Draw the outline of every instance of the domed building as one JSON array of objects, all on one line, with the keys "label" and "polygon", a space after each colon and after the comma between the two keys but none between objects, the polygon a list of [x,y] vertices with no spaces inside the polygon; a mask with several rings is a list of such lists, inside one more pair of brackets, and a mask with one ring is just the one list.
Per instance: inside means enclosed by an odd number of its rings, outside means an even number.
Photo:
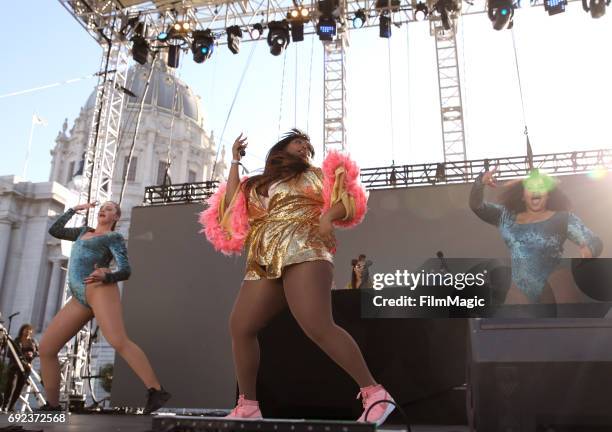
[{"label": "domed building", "polygon": [[[118,229],[126,236],[132,207],[142,204],[145,186],[164,184],[167,164],[170,160],[169,179],[173,183],[197,182],[220,178],[227,168],[224,161],[225,151],[221,154],[213,176],[212,171],[217,151],[213,134],[206,131],[204,114],[200,99],[186,84],[177,77],[174,70],[168,67],[160,57],[155,63],[143,110],[132,159],[128,170],[128,157],[134,136],[141,99],[151,66],[137,64],[129,70],[126,87],[137,97],[126,96],[127,102],[123,109],[119,143],[113,177],[113,199],[118,202],[124,179],[127,174],[125,195],[121,206],[123,211]],[[56,145],[52,152],[52,163],[50,179],[76,191],[80,190],[83,161],[95,108],[95,92],[89,97],[69,133],[66,121],[56,140]]]}]

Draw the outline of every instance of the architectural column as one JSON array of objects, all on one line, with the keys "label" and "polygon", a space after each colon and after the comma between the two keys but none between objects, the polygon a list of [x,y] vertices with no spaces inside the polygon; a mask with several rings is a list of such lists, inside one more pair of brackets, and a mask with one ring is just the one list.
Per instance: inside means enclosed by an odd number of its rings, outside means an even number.
[{"label": "architectural column", "polygon": [[8,259],[8,253],[10,242],[12,226],[12,221],[5,219],[0,220],[0,292],[2,292],[3,281],[6,268],[6,264]]},{"label": "architectural column", "polygon": [[61,277],[61,262],[59,258],[51,258],[52,266],[51,275],[48,289],[45,309],[43,317],[43,330],[47,327],[49,323],[54,316],[58,308],[59,290],[64,287],[60,287]]}]

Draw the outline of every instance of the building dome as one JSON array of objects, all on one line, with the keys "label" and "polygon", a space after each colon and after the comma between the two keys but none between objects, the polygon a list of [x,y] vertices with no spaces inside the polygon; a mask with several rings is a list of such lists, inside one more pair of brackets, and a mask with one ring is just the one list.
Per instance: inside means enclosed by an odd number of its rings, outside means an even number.
[{"label": "building dome", "polygon": [[[145,107],[153,106],[168,113],[189,118],[201,126],[203,125],[203,115],[199,99],[185,83],[175,75],[174,70],[169,68],[161,59],[156,59],[154,69],[145,100]],[[145,88],[145,84],[151,67],[149,64],[145,65],[136,64],[129,68],[126,87],[138,97],[127,96],[128,106],[138,107]],[[84,109],[89,110],[94,108],[96,92],[94,90],[87,100]],[[174,94],[177,90],[176,99]]]}]

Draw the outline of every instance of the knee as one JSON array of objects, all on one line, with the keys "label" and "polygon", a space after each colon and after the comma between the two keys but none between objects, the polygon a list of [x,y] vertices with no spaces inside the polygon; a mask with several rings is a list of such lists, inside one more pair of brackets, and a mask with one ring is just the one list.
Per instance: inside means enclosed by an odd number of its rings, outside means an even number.
[{"label": "knee", "polygon": [[299,322],[300,326],[305,334],[309,338],[318,345],[322,344],[333,330],[334,326],[334,323],[330,321],[331,322]]},{"label": "knee", "polygon": [[105,336],[105,337],[107,341],[113,348],[116,352],[120,353],[120,354],[124,352],[130,341],[127,336],[123,335],[124,336],[118,336],[112,335],[114,336]]},{"label": "knee", "polygon": [[244,318],[245,317],[240,317],[233,311],[230,316],[229,323],[229,328],[232,339],[250,337],[256,337],[259,330],[258,326]]}]

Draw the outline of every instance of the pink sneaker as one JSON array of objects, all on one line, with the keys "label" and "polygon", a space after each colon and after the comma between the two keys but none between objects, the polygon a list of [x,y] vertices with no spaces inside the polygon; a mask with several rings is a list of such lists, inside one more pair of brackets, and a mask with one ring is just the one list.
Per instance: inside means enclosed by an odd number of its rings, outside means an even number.
[{"label": "pink sneaker", "polygon": [[240,394],[237,405],[225,418],[229,419],[244,420],[250,420],[248,419],[257,420],[263,418],[257,401],[253,400],[249,400],[245,399],[244,394]]},{"label": "pink sneaker", "polygon": [[367,412],[367,422],[375,423],[378,426],[382,425],[387,418],[395,408],[395,405],[383,402],[377,403],[376,402],[384,400],[394,401],[388,392],[380,384],[369,386],[361,389],[357,396],[357,400],[361,396],[364,409],[363,415],[356,422],[366,422],[366,414]]}]

